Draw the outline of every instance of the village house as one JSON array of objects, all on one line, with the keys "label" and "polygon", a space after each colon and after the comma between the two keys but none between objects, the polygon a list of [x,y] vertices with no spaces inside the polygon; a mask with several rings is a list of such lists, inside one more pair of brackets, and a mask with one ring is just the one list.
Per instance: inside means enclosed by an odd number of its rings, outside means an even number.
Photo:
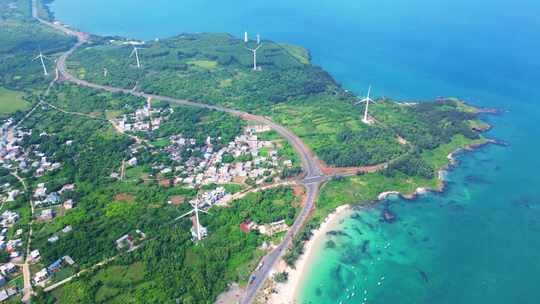
[{"label": "village house", "polygon": [[38,261],[40,258],[40,254],[39,250],[36,249],[30,252],[30,256],[32,261]]},{"label": "village house", "polygon": [[285,222],[285,220],[281,220],[273,223],[263,225],[259,225],[257,228],[261,234],[271,236],[275,234],[281,232],[286,231],[290,228],[289,227]]},{"label": "village house", "polygon": [[53,210],[51,209],[45,209],[44,211],[43,209],[39,217],[40,220],[50,220],[54,218],[55,214]]},{"label": "village house", "polygon": [[7,210],[2,213],[0,222],[0,226],[5,227],[9,227],[15,223],[19,218],[19,216],[16,212],[12,212],[12,211]]},{"label": "village house", "polygon": [[74,206],[75,205],[72,199],[68,199],[70,200],[66,200],[63,204],[63,208],[67,210],[72,209]]},{"label": "village house", "polygon": [[44,281],[49,277],[49,273],[47,269],[48,268],[44,268],[35,274],[34,279],[33,279],[36,284],[40,283]]},{"label": "village house", "polygon": [[17,267],[13,263],[9,262],[8,263],[1,265],[0,266],[0,273],[5,276],[6,276],[17,271]]},{"label": "village house", "polygon": [[66,234],[72,231],[73,230],[71,225],[68,225],[66,226],[62,229],[62,231],[65,235]]},{"label": "village house", "polygon": [[58,241],[59,240],[59,236],[58,235],[54,235],[48,238],[48,240],[49,243],[54,243]]},{"label": "village house", "polygon": [[117,249],[119,250],[123,248],[127,245],[130,250],[133,247],[134,243],[133,237],[129,234],[127,234],[123,236],[115,241]]},{"label": "village house", "polygon": [[46,188],[44,183],[39,183],[34,193],[34,197],[37,198],[46,197],[47,193],[47,188]]},{"label": "village house", "polygon": [[16,294],[17,294],[17,289],[14,287],[10,288],[0,290],[0,302],[2,302],[8,299],[12,296]]},{"label": "village house", "polygon": [[248,233],[256,226],[252,221],[248,220],[240,224],[239,227],[241,231],[247,234]]}]

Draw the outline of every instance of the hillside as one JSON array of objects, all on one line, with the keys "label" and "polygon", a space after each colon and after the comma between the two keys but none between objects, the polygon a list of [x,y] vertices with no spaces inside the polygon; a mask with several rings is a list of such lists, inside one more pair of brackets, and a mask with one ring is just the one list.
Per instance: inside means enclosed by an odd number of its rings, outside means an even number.
[{"label": "hillside", "polygon": [[[375,165],[391,161],[416,149],[432,149],[449,141],[452,136],[461,134],[469,138],[478,138],[470,128],[469,121],[475,119],[474,113],[463,111],[456,100],[448,100],[406,105],[384,99],[373,105],[371,114],[377,122],[369,126],[361,122],[364,104],[357,104],[358,98],[345,91],[324,70],[309,63],[308,52],[300,48],[264,40],[256,56],[260,70],[252,71],[252,56],[243,41],[226,34],[183,34],[172,38],[147,42],[138,49],[141,67],[137,67],[132,45],[127,41],[120,40],[94,39],[94,44],[76,52],[68,63],[70,71],[77,77],[91,82],[127,88],[136,87],[145,92],[231,107],[267,116],[296,133],[322,161],[331,166],[346,167]],[[428,121],[430,117],[436,117],[440,124],[435,128],[430,127]],[[399,138],[405,138],[410,145],[400,143]],[[254,47],[256,42],[249,42],[248,47]]]}]

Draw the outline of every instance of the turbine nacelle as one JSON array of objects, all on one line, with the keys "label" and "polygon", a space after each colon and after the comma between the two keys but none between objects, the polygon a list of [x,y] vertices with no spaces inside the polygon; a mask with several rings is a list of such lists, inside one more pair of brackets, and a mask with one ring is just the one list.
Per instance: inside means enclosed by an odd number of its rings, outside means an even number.
[{"label": "turbine nacelle", "polygon": [[194,215],[195,217],[195,224],[194,222],[195,227],[192,227],[192,234],[194,238],[198,241],[202,240],[207,234],[207,232],[206,228],[201,225],[199,219],[199,212],[204,212],[202,213],[208,214],[208,212],[204,210],[198,208],[199,204],[198,201],[189,203],[192,205],[193,209],[180,216],[176,218],[175,218],[174,222],[185,217],[189,215]]},{"label": "turbine nacelle", "polygon": [[40,48],[39,55],[35,57],[32,61],[34,61],[38,59],[40,59],[41,65],[42,63],[43,72],[45,76],[48,76],[48,72],[44,63],[44,59],[50,59],[43,55],[41,50]]},{"label": "turbine nacelle", "polygon": [[[257,34],[256,43],[257,43],[255,48],[250,48],[246,46],[245,47],[245,48],[253,53],[253,70],[256,71],[258,70],[257,63],[257,50],[258,50],[264,45],[261,43],[261,39],[259,34]],[[247,32],[245,32],[244,41],[246,44],[250,41],[248,39]]]},{"label": "turbine nacelle", "polygon": [[362,121],[363,122],[367,124],[372,124],[375,122],[374,121],[368,114],[369,104],[375,102],[370,96],[371,94],[371,86],[369,86],[367,96],[354,104],[357,105],[355,104],[365,103],[365,109]]},{"label": "turbine nacelle", "polygon": [[141,68],[140,60],[138,52],[139,49],[142,49],[135,46],[133,46],[133,49],[130,55],[129,56],[130,58],[134,56],[132,55],[135,55],[136,59],[137,68]]}]

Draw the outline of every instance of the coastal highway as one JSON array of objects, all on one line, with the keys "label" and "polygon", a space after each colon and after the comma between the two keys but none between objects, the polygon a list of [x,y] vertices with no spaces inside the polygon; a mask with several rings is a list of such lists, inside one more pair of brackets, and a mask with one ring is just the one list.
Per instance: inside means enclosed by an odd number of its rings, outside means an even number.
[{"label": "coastal highway", "polygon": [[92,83],[79,79],[69,73],[66,67],[67,58],[88,40],[89,35],[69,29],[58,23],[52,23],[42,19],[38,15],[37,10],[38,0],[32,0],[32,14],[34,18],[43,24],[66,34],[77,38],[77,43],[57,59],[56,65],[62,81],[68,81],[80,86],[116,93],[128,94],[143,98],[150,98],[165,101],[176,104],[216,110],[229,113],[244,119],[268,125],[288,141],[300,156],[303,170],[305,174],[302,183],[306,189],[306,197],[303,208],[294,223],[278,246],[263,258],[258,269],[251,276],[252,280],[246,289],[241,303],[251,303],[254,299],[257,292],[268,277],[272,269],[285,253],[291,243],[294,236],[300,229],[312,210],[322,182],[328,179],[323,175],[320,165],[304,143],[293,133],[282,126],[272,121],[268,118],[220,106],[201,103],[159,95],[149,94],[133,89],[126,89]]}]

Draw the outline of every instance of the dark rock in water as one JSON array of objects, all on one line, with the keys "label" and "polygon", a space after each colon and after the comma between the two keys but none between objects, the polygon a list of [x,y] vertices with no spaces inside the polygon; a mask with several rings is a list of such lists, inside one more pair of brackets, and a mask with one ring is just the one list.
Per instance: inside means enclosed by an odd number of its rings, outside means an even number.
[{"label": "dark rock in water", "polygon": [[361,215],[357,213],[353,213],[350,217],[352,219],[356,221],[362,222],[362,223],[364,222],[361,216],[359,216]]},{"label": "dark rock in water", "polygon": [[509,143],[501,140],[496,140],[492,141],[493,144],[504,147],[509,147],[510,145]]},{"label": "dark rock in water", "polygon": [[[358,254],[354,253],[349,253],[351,254],[343,254],[340,259],[343,264],[350,265],[355,265],[359,263],[360,261],[360,257]],[[353,252],[357,252],[355,249],[354,251],[350,251]]]},{"label": "dark rock in water", "polygon": [[329,231],[325,234],[332,236],[345,236],[349,237],[349,236],[346,232],[339,230],[332,230],[330,231]]},{"label": "dark rock in water", "polygon": [[316,296],[318,296],[318,297],[322,296],[322,291],[318,286],[315,291]]},{"label": "dark rock in water", "polygon": [[425,237],[421,240],[424,242],[426,242],[430,241],[430,238],[429,237]]},{"label": "dark rock in water", "polygon": [[501,170],[501,166],[497,165],[498,166],[495,166],[494,170],[496,171],[500,171]]},{"label": "dark rock in water", "polygon": [[386,208],[382,211],[382,212],[381,216],[383,221],[387,223],[394,223],[396,220],[396,216],[390,209]]},{"label": "dark rock in water", "polygon": [[518,198],[513,200],[513,203],[519,206],[525,207],[530,209],[534,208],[535,205],[539,205],[540,203],[540,198],[537,198],[529,196],[522,196]]},{"label": "dark rock in water", "polygon": [[336,243],[334,241],[330,240],[328,240],[325,245],[327,249],[332,249],[336,247]]},{"label": "dark rock in water", "polygon": [[336,268],[336,269],[334,273],[335,278],[340,282],[341,282],[342,278],[341,280],[341,276],[342,266],[340,265],[339,264]]},{"label": "dark rock in water", "polygon": [[357,227],[355,227],[351,228],[359,234],[359,235],[363,235],[362,231]]},{"label": "dark rock in water", "polygon": [[465,206],[461,205],[451,205],[450,208],[451,211],[460,212],[462,212],[466,210]]},{"label": "dark rock in water", "polygon": [[369,244],[369,240],[365,240],[362,244],[361,251],[362,253],[366,253],[366,252],[368,249]]},{"label": "dark rock in water", "polygon": [[470,175],[466,176],[465,180],[467,183],[478,184],[491,184],[491,182],[484,178],[480,176],[473,175]]},{"label": "dark rock in water", "polygon": [[417,269],[418,272],[424,282],[425,283],[429,283],[429,279],[428,278],[427,273],[419,269]]}]

